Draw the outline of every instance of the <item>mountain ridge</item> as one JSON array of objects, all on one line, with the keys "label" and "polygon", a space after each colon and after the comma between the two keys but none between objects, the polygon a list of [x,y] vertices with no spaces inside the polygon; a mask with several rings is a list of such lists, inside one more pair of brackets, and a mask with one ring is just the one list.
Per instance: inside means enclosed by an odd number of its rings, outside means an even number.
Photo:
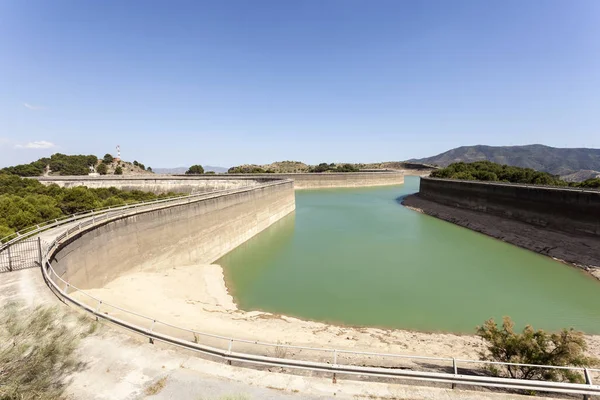
[{"label": "mountain ridge", "polygon": [[517,146],[489,146],[483,145],[463,146],[452,149],[434,156],[424,158],[407,160],[411,162],[417,162],[445,167],[455,162],[491,161],[496,163],[533,169],[560,176],[570,176],[575,177],[584,176],[591,177],[595,174],[600,174],[600,149],[586,148],[558,148],[536,144]]}]

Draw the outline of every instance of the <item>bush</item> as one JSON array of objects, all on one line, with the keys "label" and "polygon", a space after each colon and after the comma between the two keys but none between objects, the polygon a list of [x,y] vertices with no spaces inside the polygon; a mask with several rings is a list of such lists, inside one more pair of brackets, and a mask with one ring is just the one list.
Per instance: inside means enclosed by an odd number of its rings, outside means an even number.
[{"label": "bush", "polygon": [[108,171],[107,166],[104,162],[101,162],[96,168],[96,172],[102,175],[106,175]]},{"label": "bush", "polygon": [[344,165],[337,166],[335,170],[335,172],[359,172],[359,168],[354,165],[350,164],[342,164]]},{"label": "bush", "polygon": [[451,164],[447,167],[432,172],[430,176],[435,178],[467,180],[492,181],[513,183],[546,185],[559,186],[567,186],[568,183],[553,175],[528,168],[523,168],[499,164],[488,161],[477,161],[479,162],[468,163],[460,162]]},{"label": "bush", "polygon": [[121,175],[123,174],[123,170],[121,166],[117,166],[115,169],[114,174],[117,175]]},{"label": "bush", "polygon": [[156,195],[150,192],[145,192],[137,190],[125,191],[113,187],[109,188],[90,189],[83,186],[72,188],[62,188],[55,184],[46,186],[35,180],[21,178],[17,176],[0,173],[0,239],[18,230],[72,213],[86,211],[104,206],[114,206],[175,196],[175,192]]},{"label": "bush", "polygon": [[107,164],[111,164],[114,160],[114,157],[110,154],[106,153],[103,158],[103,162]]},{"label": "bush", "polygon": [[200,165],[193,165],[184,173],[187,174],[203,174],[204,172],[204,170],[202,166]]},{"label": "bush", "polygon": [[[582,333],[571,329],[549,334],[541,330],[536,331],[528,324],[521,333],[514,333],[514,322],[508,317],[504,317],[502,327],[498,327],[493,319],[486,321],[483,326],[477,326],[477,335],[488,342],[487,351],[481,353],[481,360],[500,362],[560,366],[588,367],[597,364],[598,360],[590,357],[586,357],[584,353],[587,347]],[[584,382],[583,377],[578,373],[570,370],[554,369],[556,370],[524,366],[502,366],[494,365],[489,368],[494,375],[503,376],[519,379],[532,379],[556,381]]]},{"label": "bush", "polygon": [[309,172],[318,173],[326,172],[330,170],[331,168],[329,164],[325,163],[320,163],[320,164],[314,167],[309,168]]}]

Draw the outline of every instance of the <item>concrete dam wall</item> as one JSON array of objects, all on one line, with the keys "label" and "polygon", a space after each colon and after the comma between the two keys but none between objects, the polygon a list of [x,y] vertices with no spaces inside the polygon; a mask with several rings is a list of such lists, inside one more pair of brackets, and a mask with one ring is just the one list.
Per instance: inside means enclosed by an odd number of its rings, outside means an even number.
[{"label": "concrete dam wall", "polygon": [[155,270],[163,266],[179,266],[211,263],[296,209],[293,182],[282,180],[252,187],[243,188],[228,194],[219,194],[185,204],[141,213],[109,222],[84,233],[62,247],[56,254],[53,265],[57,273],[64,279],[82,289],[100,287],[129,271]]},{"label": "concrete dam wall", "polygon": [[395,171],[394,172],[386,171],[380,172],[366,172],[344,173],[301,173],[279,174],[230,174],[228,175],[240,177],[245,176],[255,179],[259,179],[271,176],[281,179],[292,179],[296,190],[308,189],[331,188],[343,188],[362,187],[377,186],[398,185],[404,183],[404,173]]},{"label": "concrete dam wall", "polygon": [[61,187],[68,187],[85,186],[89,188],[108,188],[113,187],[123,190],[138,190],[150,192],[157,194],[169,192],[192,194],[244,187],[250,187],[263,183],[275,181],[279,178],[250,177],[240,176],[236,177],[222,176],[180,176],[158,175],[120,176],[111,175],[95,177],[85,176],[69,176],[41,177],[35,178],[45,185],[56,184]]},{"label": "concrete dam wall", "polygon": [[447,205],[474,210],[510,218],[551,229],[577,234],[587,234],[600,236],[600,192],[564,188],[542,187],[496,183],[488,183],[472,181],[460,181],[430,178],[422,178],[420,188],[419,196],[423,198]]},{"label": "concrete dam wall", "polygon": [[90,188],[105,188],[114,187],[124,190],[139,190],[157,193],[171,192],[184,193],[198,193],[249,186],[285,179],[293,179],[295,189],[339,188],[350,187],[361,187],[404,184],[404,172],[389,172],[328,173],[265,174],[243,174],[203,175],[187,176],[179,175],[173,176],[167,175],[109,176],[92,177],[86,176],[43,177],[35,178],[45,185],[56,184],[62,187],[86,186]]}]

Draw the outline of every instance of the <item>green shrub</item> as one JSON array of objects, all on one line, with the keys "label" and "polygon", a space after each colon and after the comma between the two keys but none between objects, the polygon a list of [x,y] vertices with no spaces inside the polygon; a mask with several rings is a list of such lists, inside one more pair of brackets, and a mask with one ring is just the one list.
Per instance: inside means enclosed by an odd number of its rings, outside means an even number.
[{"label": "green shrub", "polygon": [[460,162],[451,164],[445,168],[433,171],[430,176],[435,178],[467,180],[492,181],[513,183],[564,186],[568,185],[568,183],[555,176],[528,168],[524,168],[498,164],[488,161],[477,161],[479,162],[468,163]]},{"label": "green shrub", "polygon": [[106,175],[108,171],[107,165],[103,162],[96,167],[96,172],[100,174],[101,175]]},{"label": "green shrub", "polygon": [[204,168],[200,165],[193,165],[184,173],[187,174],[203,174],[204,172]]},{"label": "green shrub", "polygon": [[109,164],[113,163],[114,159],[114,158],[110,153],[109,155],[108,153],[104,155],[103,160],[104,163]]},{"label": "green shrub", "polygon": [[[569,328],[556,333],[547,333],[541,330],[536,331],[528,324],[521,333],[515,333],[514,328],[514,322],[506,316],[500,329],[492,318],[476,328],[477,335],[484,339],[487,343],[487,350],[481,353],[481,360],[511,363],[559,366],[589,367],[597,364],[598,360],[588,357],[584,353],[587,347],[582,333]],[[584,382],[581,374],[573,371],[561,369],[544,369],[536,367],[522,366],[506,366],[492,365],[489,369],[493,374],[519,379],[531,379],[557,381]]]},{"label": "green shrub", "polygon": [[114,173],[116,175],[121,175],[123,174],[123,170],[121,166],[120,165],[116,167]]}]

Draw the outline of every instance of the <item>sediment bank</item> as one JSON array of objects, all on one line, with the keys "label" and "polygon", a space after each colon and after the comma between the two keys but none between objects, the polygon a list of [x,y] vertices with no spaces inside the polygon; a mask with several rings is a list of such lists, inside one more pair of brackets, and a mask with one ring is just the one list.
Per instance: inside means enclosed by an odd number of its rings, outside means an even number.
[{"label": "sediment bank", "polygon": [[[212,334],[256,341],[322,348],[335,348],[344,350],[439,357],[454,357],[474,360],[479,358],[479,352],[484,350],[484,342],[476,335],[461,335],[442,333],[431,333],[363,327],[345,327],[256,311],[249,312],[238,310],[227,291],[220,265],[191,265],[175,267],[165,266],[152,272],[134,272],[119,277],[100,288],[85,291],[105,302],[126,308],[171,324]],[[445,365],[438,362],[364,356],[345,355],[342,362],[360,365],[386,365],[434,371]],[[318,359],[322,357],[323,361],[329,361],[330,353],[295,350],[293,354],[289,353],[284,356],[296,359]],[[248,345],[233,350],[272,356],[277,355],[275,348]],[[597,357],[600,352],[600,335],[585,335],[589,354]],[[106,311],[119,317],[127,317],[117,310],[106,307]],[[73,293],[80,300],[90,302],[90,298],[79,293]],[[222,347],[226,342],[215,341],[209,344]],[[165,333],[182,334],[178,332],[164,331]],[[161,329],[157,323],[154,329]]]}]

